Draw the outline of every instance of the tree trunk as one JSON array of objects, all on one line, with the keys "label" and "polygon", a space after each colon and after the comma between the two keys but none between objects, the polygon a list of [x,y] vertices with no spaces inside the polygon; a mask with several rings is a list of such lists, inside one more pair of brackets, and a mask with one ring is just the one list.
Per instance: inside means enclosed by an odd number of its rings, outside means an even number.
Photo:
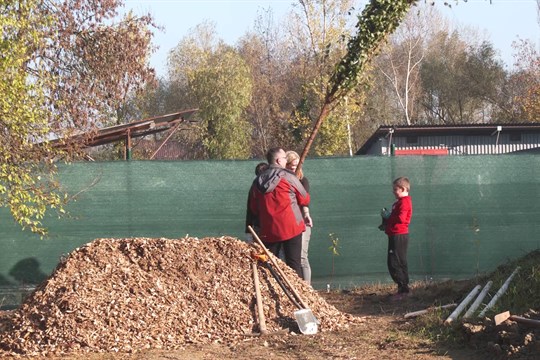
[{"label": "tree trunk", "polygon": [[304,148],[300,157],[296,173],[298,175],[302,167],[304,161],[307,155],[319,129],[322,123],[328,115],[329,111],[330,113],[331,104],[329,100],[326,100],[323,105],[317,120]]}]

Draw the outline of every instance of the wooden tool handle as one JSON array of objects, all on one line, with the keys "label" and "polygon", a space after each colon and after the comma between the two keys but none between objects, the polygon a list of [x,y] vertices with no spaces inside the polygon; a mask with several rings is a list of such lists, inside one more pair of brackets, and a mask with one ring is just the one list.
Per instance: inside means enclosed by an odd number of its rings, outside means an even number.
[{"label": "wooden tool handle", "polygon": [[248,225],[248,229],[252,234],[257,243],[258,243],[268,257],[272,263],[274,267],[278,272],[290,290],[292,292],[304,309],[307,309],[308,307],[301,297],[299,295],[295,288],[293,287],[288,278],[281,268],[280,268],[275,260],[268,250],[264,245],[252,227]]},{"label": "wooden tool handle", "polygon": [[256,261],[252,261],[253,276],[256,295],[257,309],[259,321],[259,328],[261,335],[265,334],[267,331],[265,318],[264,311],[262,303],[262,295],[261,295],[259,279],[257,266]]},{"label": "wooden tool handle", "polygon": [[508,318],[511,320],[520,323],[530,326],[535,327],[540,327],[540,320],[532,319],[514,315],[512,315]]}]

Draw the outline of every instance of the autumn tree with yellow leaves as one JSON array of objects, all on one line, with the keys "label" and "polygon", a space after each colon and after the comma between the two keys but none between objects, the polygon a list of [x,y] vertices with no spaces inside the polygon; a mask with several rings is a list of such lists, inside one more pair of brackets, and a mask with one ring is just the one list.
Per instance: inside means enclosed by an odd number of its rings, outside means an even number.
[{"label": "autumn tree with yellow leaves", "polygon": [[118,19],[118,8],[124,3],[119,0],[92,1],[88,0],[1,0],[0,25],[2,32],[0,44],[0,207],[9,209],[13,218],[24,228],[40,234],[47,232],[42,222],[47,209],[57,209],[61,212],[67,198],[61,191],[56,180],[56,160],[71,159],[79,153],[82,143],[68,141],[70,135],[83,132],[91,135],[92,129],[115,121],[116,112],[129,95],[142,88],[145,83],[153,80],[154,74],[147,64],[151,53],[152,19],[148,16],[138,17],[128,14]]}]

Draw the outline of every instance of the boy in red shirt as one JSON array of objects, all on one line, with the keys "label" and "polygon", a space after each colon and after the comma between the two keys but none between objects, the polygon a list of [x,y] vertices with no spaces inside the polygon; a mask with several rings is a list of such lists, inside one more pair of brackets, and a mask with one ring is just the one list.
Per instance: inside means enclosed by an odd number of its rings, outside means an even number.
[{"label": "boy in red shirt", "polygon": [[389,273],[393,280],[398,286],[398,290],[394,297],[397,301],[409,295],[409,282],[407,258],[407,251],[409,239],[409,231],[408,227],[412,216],[412,201],[409,195],[410,185],[409,179],[405,177],[399,177],[393,181],[393,192],[396,200],[392,206],[392,212],[387,216],[386,223],[385,232],[388,236],[388,249],[387,262]]}]

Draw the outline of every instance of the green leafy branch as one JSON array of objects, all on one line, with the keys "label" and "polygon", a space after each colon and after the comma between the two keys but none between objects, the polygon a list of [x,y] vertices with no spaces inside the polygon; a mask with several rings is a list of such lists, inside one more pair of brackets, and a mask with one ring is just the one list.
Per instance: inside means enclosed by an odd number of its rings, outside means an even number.
[{"label": "green leafy branch", "polygon": [[343,58],[338,62],[330,79],[325,98],[315,125],[300,157],[297,173],[299,172],[320,127],[322,123],[336,104],[342,99],[357,85],[359,76],[385,39],[396,29],[407,13],[410,7],[419,0],[371,0],[358,17],[358,21],[356,25],[357,33],[348,40],[347,51]]}]

